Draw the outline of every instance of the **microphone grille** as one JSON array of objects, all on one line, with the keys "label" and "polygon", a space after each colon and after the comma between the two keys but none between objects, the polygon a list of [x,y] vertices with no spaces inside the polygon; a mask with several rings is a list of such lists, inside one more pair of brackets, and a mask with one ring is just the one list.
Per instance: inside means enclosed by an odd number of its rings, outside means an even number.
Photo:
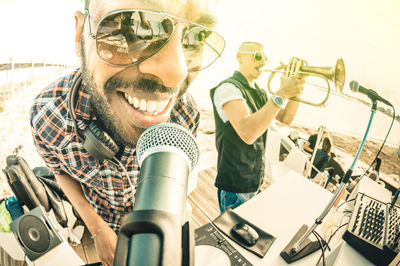
[{"label": "microphone grille", "polygon": [[356,92],[360,91],[359,90],[359,86],[358,82],[353,80],[353,81],[350,82],[350,87],[351,91]]},{"label": "microphone grille", "polygon": [[184,159],[188,160],[188,162],[192,170],[196,165],[199,158],[199,149],[196,140],[190,131],[179,125],[171,123],[164,123],[153,126],[147,129],[140,137],[137,144],[136,149],[137,154],[140,166],[146,157],[154,153],[166,151],[178,153],[184,156]]}]

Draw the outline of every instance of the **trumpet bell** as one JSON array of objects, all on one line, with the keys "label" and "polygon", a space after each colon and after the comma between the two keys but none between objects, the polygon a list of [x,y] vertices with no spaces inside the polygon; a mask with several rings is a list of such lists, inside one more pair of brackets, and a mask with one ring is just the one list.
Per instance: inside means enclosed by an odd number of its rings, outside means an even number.
[{"label": "trumpet bell", "polygon": [[[293,100],[315,106],[324,106],[328,99],[330,94],[330,86],[329,81],[333,82],[337,91],[342,92],[344,86],[345,80],[345,66],[342,58],[339,58],[336,63],[335,67],[325,67],[309,66],[306,64],[300,67],[299,72],[297,72],[309,76],[313,76],[325,80],[327,88],[327,93],[325,98],[321,102],[317,103],[310,102],[296,97],[292,97],[291,100]],[[270,85],[271,81],[276,73],[287,73],[278,69],[272,70],[265,69],[262,71],[266,71],[271,72],[268,81],[268,86],[267,84],[268,89],[271,94],[276,94],[271,90]],[[284,66],[285,70],[288,66]]]},{"label": "trumpet bell", "polygon": [[344,86],[345,80],[345,68],[344,63],[342,58],[339,58],[336,63],[335,70],[334,79],[333,81],[335,85],[335,88],[340,92],[342,92]]}]

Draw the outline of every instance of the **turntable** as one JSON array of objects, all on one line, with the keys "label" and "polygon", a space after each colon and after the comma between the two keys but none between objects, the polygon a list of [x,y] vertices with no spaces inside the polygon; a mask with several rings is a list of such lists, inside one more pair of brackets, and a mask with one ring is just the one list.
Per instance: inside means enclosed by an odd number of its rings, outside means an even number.
[{"label": "turntable", "polygon": [[227,256],[225,252],[218,248],[208,245],[199,245],[195,247],[195,266],[230,266],[231,264],[229,257]]}]

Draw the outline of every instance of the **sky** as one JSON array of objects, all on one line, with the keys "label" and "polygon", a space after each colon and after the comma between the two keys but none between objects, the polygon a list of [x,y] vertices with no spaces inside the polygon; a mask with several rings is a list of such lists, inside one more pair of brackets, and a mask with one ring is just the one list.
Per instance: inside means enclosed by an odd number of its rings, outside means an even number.
[{"label": "sky", "polygon": [[[202,89],[207,91],[224,77],[230,75],[237,66],[234,54],[242,41],[257,41],[263,44],[271,63],[271,68],[275,67],[281,62],[287,63],[292,56],[304,58],[311,66],[333,66],[339,57],[343,58],[346,68],[346,81],[344,91],[351,94],[348,84],[352,80],[356,80],[360,85],[374,90],[394,104],[397,110],[400,106],[400,89],[398,84],[400,55],[400,0],[340,0],[332,1],[310,0],[245,0],[219,0],[217,13],[219,21],[216,30],[225,37],[227,45],[223,55],[214,65],[201,73],[193,85],[193,89]],[[68,62],[79,62],[74,49],[74,11],[83,8],[79,0],[0,0],[0,22],[2,26],[2,40],[0,44],[0,61],[8,61],[11,56],[16,60],[48,60]],[[368,101],[368,97],[359,96]]]},{"label": "sky", "polygon": [[[400,107],[400,88],[398,80],[400,76],[400,68],[398,63],[400,59],[400,1],[396,0],[351,0],[324,1],[318,0],[286,0],[276,1],[254,0],[241,1],[237,0],[221,1],[219,23],[217,29],[227,40],[227,46],[222,59],[208,70],[206,81],[217,82],[221,79],[220,72],[228,76],[237,66],[235,54],[241,42],[254,40],[262,43],[271,62],[270,67],[275,68],[281,62],[287,63],[292,56],[304,58],[311,66],[334,66],[338,57],[343,58],[346,69],[346,80],[344,92],[351,94],[348,83],[354,79],[362,86],[376,91],[395,105],[397,111]],[[367,97],[361,96],[365,100],[369,101]],[[200,76],[197,82],[201,83]]]},{"label": "sky", "polygon": [[0,61],[8,61],[11,56],[17,61],[26,59],[41,60],[50,60],[68,62],[75,62],[77,59],[75,55],[74,44],[74,22],[74,11],[81,7],[78,0],[37,0],[33,1],[25,0],[0,0],[0,19],[2,36],[0,44]]}]

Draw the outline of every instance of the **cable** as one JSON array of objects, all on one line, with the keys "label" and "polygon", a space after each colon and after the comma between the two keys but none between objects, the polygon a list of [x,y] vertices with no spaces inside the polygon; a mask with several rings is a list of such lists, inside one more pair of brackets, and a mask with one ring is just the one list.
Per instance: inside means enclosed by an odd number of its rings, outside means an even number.
[{"label": "cable", "polygon": [[[325,266],[325,249],[323,243],[322,244],[323,238],[321,242],[320,236],[317,232],[316,234],[316,231],[313,230],[312,233],[314,234],[318,241],[320,245],[322,255],[321,256],[323,259],[323,266]],[[317,263],[318,264],[320,260],[320,258]]]},{"label": "cable", "polygon": [[351,210],[345,210],[341,213],[347,214],[351,214],[354,212]]},{"label": "cable", "polygon": [[352,201],[355,201],[356,198],[353,198],[353,199],[346,201],[338,205],[337,209],[338,209],[343,205]]},{"label": "cable", "polygon": [[324,244],[328,249],[330,251],[331,250],[327,243],[317,231],[314,231],[315,234],[319,236],[318,237],[322,240]]},{"label": "cable", "polygon": [[[329,243],[333,237],[338,231],[340,229],[344,226],[348,225],[348,223],[345,223],[345,224],[338,226],[338,227],[332,234],[329,238],[327,242],[326,241],[326,245],[327,247]],[[320,261],[322,257],[325,261],[325,259],[323,255],[325,254],[322,254],[318,260],[316,264],[317,266],[319,262],[320,262]],[[323,260],[323,264],[325,265],[325,263]],[[325,247],[324,248],[325,250]]]},{"label": "cable", "polygon": [[392,121],[390,126],[388,130],[384,140],[374,159],[372,162],[369,166],[367,170],[365,171],[364,172],[354,186],[355,187],[361,180],[370,169],[378,157],[380,153],[383,148],[385,143],[392,128],[395,118],[395,108],[392,106],[391,106],[393,110]]},{"label": "cable", "polygon": [[[120,160],[118,160],[114,155],[113,160],[115,160],[116,161],[118,166],[123,170],[124,174],[125,174],[132,192],[132,202],[134,202],[135,198],[136,188],[142,180],[138,183],[137,180],[133,180],[135,181],[134,183],[136,184],[133,184],[129,175],[126,169],[123,164],[122,164]],[[128,201],[128,197],[126,200]],[[110,161],[112,161],[111,159]]]}]

